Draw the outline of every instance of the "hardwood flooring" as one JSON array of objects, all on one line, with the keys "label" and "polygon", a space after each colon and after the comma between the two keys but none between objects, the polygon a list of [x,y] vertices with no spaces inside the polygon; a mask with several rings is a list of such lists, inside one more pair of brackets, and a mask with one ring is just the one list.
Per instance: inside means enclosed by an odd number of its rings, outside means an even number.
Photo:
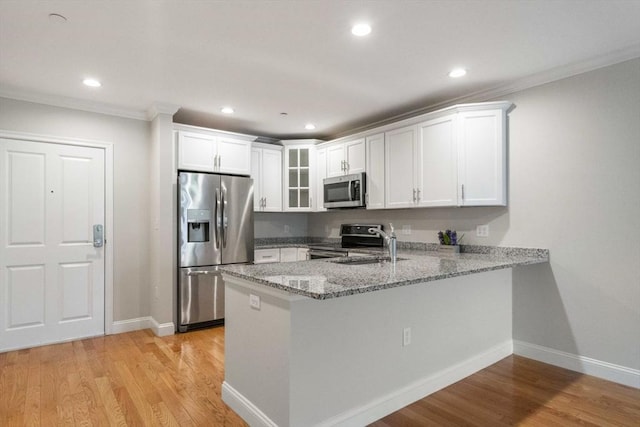
[{"label": "hardwood flooring", "polygon": [[[224,374],[224,328],[214,328],[161,338],[156,337],[148,330],[96,338],[11,352],[0,353],[0,426],[247,426],[242,420],[221,401],[220,390]],[[640,426],[640,391],[512,355],[494,365],[374,423],[371,427],[458,426]]]}]

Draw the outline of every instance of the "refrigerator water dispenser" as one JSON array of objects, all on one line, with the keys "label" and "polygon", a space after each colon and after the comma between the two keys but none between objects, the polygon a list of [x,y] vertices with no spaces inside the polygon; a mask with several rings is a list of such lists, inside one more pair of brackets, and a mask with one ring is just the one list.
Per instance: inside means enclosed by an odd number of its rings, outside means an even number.
[{"label": "refrigerator water dispenser", "polygon": [[188,242],[206,242],[210,241],[210,210],[204,209],[187,209],[187,222],[188,230],[187,234]]}]

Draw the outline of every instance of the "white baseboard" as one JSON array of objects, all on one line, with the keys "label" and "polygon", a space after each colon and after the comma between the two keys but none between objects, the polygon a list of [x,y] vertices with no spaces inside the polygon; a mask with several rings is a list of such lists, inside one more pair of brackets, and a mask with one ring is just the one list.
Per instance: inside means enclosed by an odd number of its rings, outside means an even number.
[{"label": "white baseboard", "polygon": [[[318,426],[363,426],[394,412],[414,402],[448,386],[478,371],[487,367],[512,354],[513,350],[512,342],[509,340],[478,355],[430,376],[416,381],[400,389],[393,391],[385,396],[367,404],[337,415],[318,424]],[[278,426],[250,401],[225,381],[222,386],[222,400],[244,419],[250,426],[271,427]]]},{"label": "white baseboard", "polygon": [[509,340],[473,357],[432,375],[418,380],[400,389],[394,391],[366,405],[352,409],[322,422],[319,426],[358,426],[367,425],[408,405],[471,375],[507,357],[513,353],[512,341]]},{"label": "white baseboard", "polygon": [[607,380],[635,388],[640,388],[640,370],[626,367],[598,360],[561,351],[525,342],[513,340],[514,354],[515,354],[560,367]]},{"label": "white baseboard", "polygon": [[221,388],[222,400],[231,408],[246,422],[253,427],[259,426],[262,427],[279,427],[258,408],[254,405],[246,398],[225,381],[224,381]]},{"label": "white baseboard", "polygon": [[135,331],[137,330],[146,329],[151,327],[151,318],[147,316],[148,317],[143,317],[137,318],[118,321],[114,321],[112,324],[110,334],[116,334]]},{"label": "white baseboard", "polygon": [[173,322],[164,323],[160,324],[152,317],[150,317],[150,327],[156,336],[162,337],[175,334],[175,326]]}]

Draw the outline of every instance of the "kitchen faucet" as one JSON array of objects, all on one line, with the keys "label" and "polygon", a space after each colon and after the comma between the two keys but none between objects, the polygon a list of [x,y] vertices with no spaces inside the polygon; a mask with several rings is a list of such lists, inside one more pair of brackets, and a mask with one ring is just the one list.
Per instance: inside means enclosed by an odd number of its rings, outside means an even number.
[{"label": "kitchen faucet", "polygon": [[387,245],[391,262],[395,264],[397,260],[397,241],[396,236],[394,230],[393,224],[389,222],[390,229],[390,233],[385,233],[383,230],[375,228],[369,228],[368,231],[371,234],[380,234],[384,239]]}]

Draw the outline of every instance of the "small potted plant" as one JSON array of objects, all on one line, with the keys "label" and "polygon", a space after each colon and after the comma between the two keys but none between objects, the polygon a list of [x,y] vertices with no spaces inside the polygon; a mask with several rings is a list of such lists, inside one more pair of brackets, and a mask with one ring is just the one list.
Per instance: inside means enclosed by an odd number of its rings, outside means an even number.
[{"label": "small potted plant", "polygon": [[459,243],[465,235],[461,235],[459,239],[456,231],[447,229],[445,232],[439,231],[438,233],[438,237],[440,244],[438,251],[445,253],[460,253],[460,248]]}]

